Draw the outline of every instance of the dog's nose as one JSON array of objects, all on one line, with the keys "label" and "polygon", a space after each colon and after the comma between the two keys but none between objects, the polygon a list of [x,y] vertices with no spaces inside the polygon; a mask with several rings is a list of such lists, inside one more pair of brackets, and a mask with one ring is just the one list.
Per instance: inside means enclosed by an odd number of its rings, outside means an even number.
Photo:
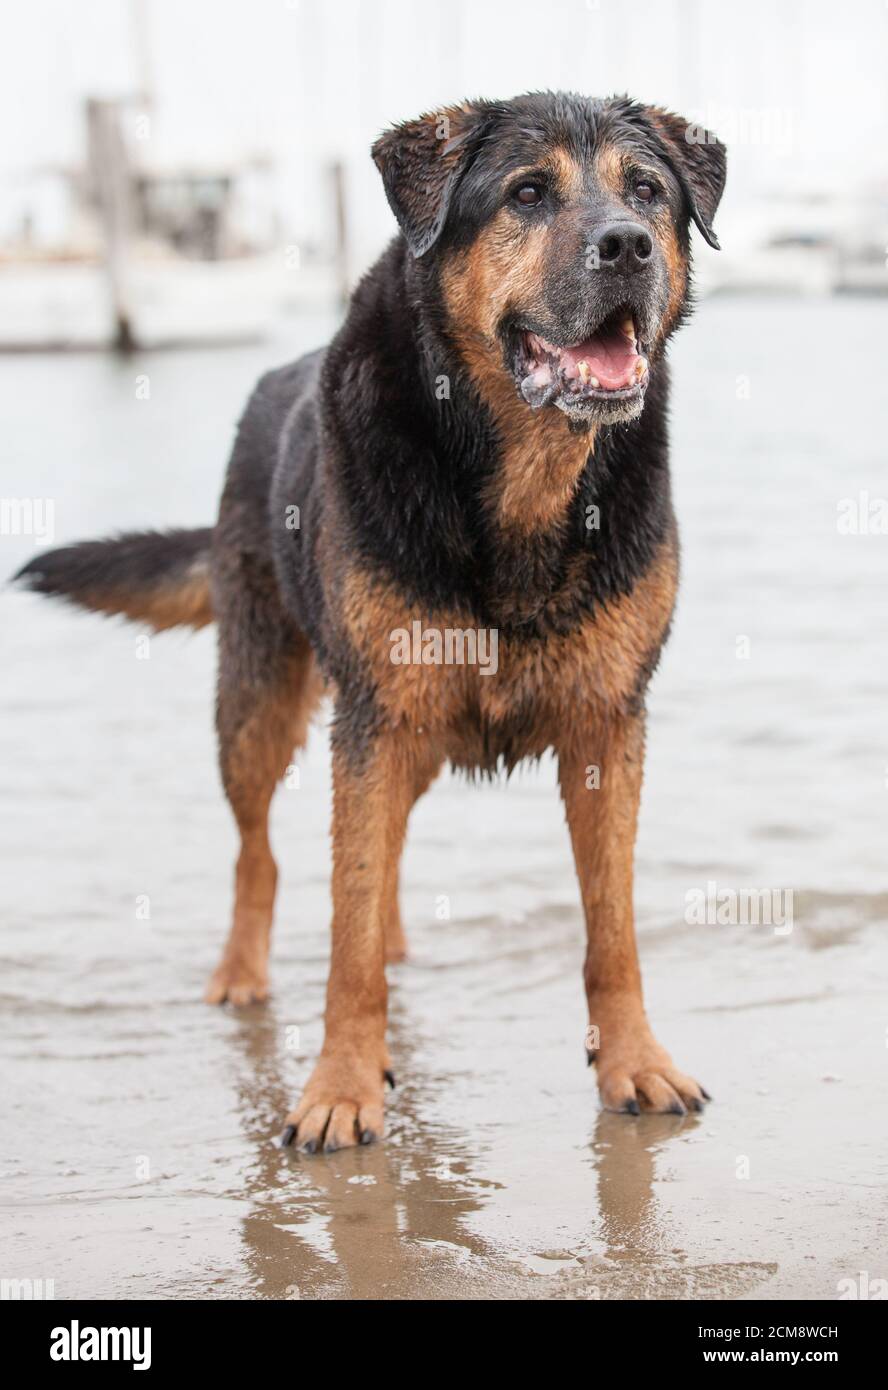
[{"label": "dog's nose", "polygon": [[641,224],[621,221],[604,224],[593,229],[590,240],[591,244],[597,250],[600,267],[628,274],[644,269],[652,254],[653,246],[651,236]]}]

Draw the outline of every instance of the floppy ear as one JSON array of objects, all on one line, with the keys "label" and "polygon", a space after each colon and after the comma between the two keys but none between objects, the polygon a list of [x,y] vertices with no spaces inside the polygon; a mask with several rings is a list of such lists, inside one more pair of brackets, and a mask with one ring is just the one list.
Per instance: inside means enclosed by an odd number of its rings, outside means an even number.
[{"label": "floppy ear", "polygon": [[711,131],[670,112],[654,107],[645,110],[651,124],[666,149],[668,160],[680,182],[688,200],[692,219],[710,246],[720,249],[718,240],[712,228],[712,222],[723,192],[726,176],[726,148]]},{"label": "floppy ear", "polygon": [[443,228],[452,195],[474,149],[483,124],[484,113],[480,106],[468,104],[445,109],[396,126],[379,137],[372,147],[372,156],[382,176],[387,199],[414,256],[419,258],[436,242]]}]

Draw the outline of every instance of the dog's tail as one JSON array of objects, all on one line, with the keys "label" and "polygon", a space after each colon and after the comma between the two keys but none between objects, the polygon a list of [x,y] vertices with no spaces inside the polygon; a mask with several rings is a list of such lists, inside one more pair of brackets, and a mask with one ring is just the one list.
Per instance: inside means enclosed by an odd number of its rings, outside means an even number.
[{"label": "dog's tail", "polygon": [[95,541],[85,541],[46,552],[30,561],[14,578],[35,592],[60,597],[85,608],[108,614],[120,614],[161,631],[177,626],[203,627],[213,620],[210,586],[210,551],[212,528],[123,534],[119,537]]}]

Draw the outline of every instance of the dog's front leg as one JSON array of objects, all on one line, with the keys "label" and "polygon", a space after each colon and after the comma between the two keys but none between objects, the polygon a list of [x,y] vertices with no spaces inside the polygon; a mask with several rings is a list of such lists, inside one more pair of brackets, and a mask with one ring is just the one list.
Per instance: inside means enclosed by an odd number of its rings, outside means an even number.
[{"label": "dog's front leg", "polygon": [[331,957],[322,1052],[298,1105],[287,1118],[283,1143],[295,1142],[306,1151],[331,1150],[371,1141],[383,1134],[383,1090],[389,1063],[386,1041],[387,988],[385,975],[387,894],[403,840],[407,818],[415,797],[416,757],[410,739],[385,732],[376,737],[369,748],[353,751],[338,743],[333,753],[333,912]]},{"label": "dog's front leg", "polygon": [[590,1056],[597,1064],[599,1090],[605,1108],[638,1114],[640,1110],[683,1113],[688,1109],[700,1109],[707,1096],[698,1083],[675,1068],[667,1051],[654,1039],[644,1009],[633,918],[633,862],[644,753],[644,716],[618,714],[577,725],[559,750],[559,772],[588,931],[584,975],[590,1022]]}]

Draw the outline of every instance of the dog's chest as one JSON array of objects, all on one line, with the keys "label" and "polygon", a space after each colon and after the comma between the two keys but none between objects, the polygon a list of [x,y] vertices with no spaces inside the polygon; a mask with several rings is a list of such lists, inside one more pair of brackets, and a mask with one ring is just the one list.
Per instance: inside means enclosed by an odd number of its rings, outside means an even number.
[{"label": "dog's chest", "polygon": [[385,721],[419,734],[438,737],[447,756],[464,766],[489,766],[501,758],[511,762],[546,751],[577,721],[592,721],[631,706],[637,701],[669,625],[676,587],[675,548],[665,545],[653,566],[638,581],[631,592],[601,604],[555,629],[524,633],[521,627],[478,627],[466,614],[455,611],[425,612],[406,603],[393,587],[354,572],[344,585],[342,614],[350,643],[373,682],[375,702]]}]

